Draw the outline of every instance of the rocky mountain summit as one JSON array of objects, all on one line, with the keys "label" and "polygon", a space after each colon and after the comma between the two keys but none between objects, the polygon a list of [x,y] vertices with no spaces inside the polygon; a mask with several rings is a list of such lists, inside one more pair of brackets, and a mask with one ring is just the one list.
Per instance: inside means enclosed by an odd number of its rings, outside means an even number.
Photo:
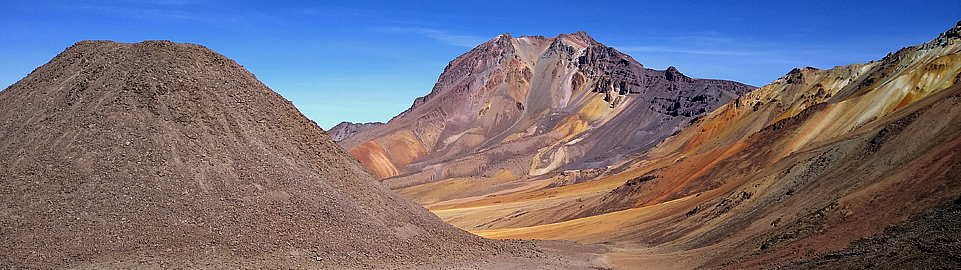
[{"label": "rocky mountain summit", "polygon": [[[429,94],[414,101],[412,106],[383,125],[359,133],[340,142],[378,178],[384,179],[384,183],[416,201],[427,204],[476,196],[506,192],[524,186],[539,185],[566,170],[604,167],[619,162],[626,156],[642,153],[707,113],[755,88],[731,81],[689,78],[673,67],[666,70],[648,69],[627,55],[596,41],[583,31],[554,37],[500,35],[451,61]],[[473,178],[464,188],[473,192],[452,196],[438,193],[427,184],[446,185],[467,177]]]}]

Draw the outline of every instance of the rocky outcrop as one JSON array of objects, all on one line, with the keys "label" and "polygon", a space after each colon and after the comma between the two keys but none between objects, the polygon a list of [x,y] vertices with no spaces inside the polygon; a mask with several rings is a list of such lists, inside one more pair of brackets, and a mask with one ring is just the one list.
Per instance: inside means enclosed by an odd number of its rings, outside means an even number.
[{"label": "rocky outcrop", "polygon": [[672,82],[681,81],[686,81],[690,80],[690,78],[684,75],[674,67],[670,66],[665,72],[665,76],[667,80]]},{"label": "rocky outcrop", "polygon": [[335,142],[339,142],[344,140],[355,134],[384,124],[385,123],[379,122],[358,123],[346,122],[342,122],[327,130],[328,133]]}]

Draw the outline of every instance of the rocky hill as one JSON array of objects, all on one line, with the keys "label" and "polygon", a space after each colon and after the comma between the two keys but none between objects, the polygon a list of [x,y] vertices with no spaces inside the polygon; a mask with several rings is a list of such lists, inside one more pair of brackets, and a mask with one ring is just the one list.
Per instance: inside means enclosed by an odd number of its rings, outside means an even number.
[{"label": "rocky hill", "polygon": [[[566,170],[603,167],[615,164],[627,156],[643,152],[719,106],[755,88],[731,81],[688,78],[672,66],[667,70],[648,69],[627,55],[599,43],[583,32],[549,38],[538,36],[513,37],[504,33],[451,61],[429,94],[415,100],[412,106],[383,125],[357,134],[340,142],[374,174],[390,187],[420,203],[431,204],[513,192],[519,189],[543,187],[544,181]],[[451,190],[440,186],[457,186]]]},{"label": "rocky hill", "polygon": [[106,41],[84,41],[72,46],[0,94],[0,241],[0,268],[14,269],[93,268],[299,268],[436,267],[492,265],[503,262],[538,265],[559,263],[558,256],[543,253],[531,242],[486,240],[446,224],[426,210],[383,187],[357,161],[330,139],[329,135],[237,63],[202,46],[159,41],[125,44]]}]

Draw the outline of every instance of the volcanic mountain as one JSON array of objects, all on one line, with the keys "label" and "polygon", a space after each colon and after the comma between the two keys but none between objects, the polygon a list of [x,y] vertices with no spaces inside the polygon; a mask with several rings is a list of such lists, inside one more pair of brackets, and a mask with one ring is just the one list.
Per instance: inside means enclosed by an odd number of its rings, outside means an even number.
[{"label": "volcanic mountain", "polygon": [[546,256],[529,241],[499,241],[483,239],[446,224],[426,210],[386,189],[317,125],[300,114],[293,105],[258,81],[252,74],[233,61],[202,46],[159,41],[125,44],[106,41],[86,41],[75,44],[0,94],[0,264],[4,268],[127,268],[150,267],[208,268],[326,268],[399,267],[403,264],[443,267],[454,265],[487,265],[505,261],[539,265],[557,263],[557,255]]},{"label": "volcanic mountain", "polygon": [[798,68],[775,81],[721,106],[645,153],[599,170],[571,170],[568,175],[592,175],[579,184],[527,191],[434,207],[433,211],[452,224],[491,238],[564,239],[587,243],[607,243],[615,247],[607,259],[617,268],[753,268],[780,265],[792,268],[854,268],[880,266],[911,269],[960,267],[961,225],[953,215],[961,204],[961,63],[961,22],[955,27],[923,45],[904,48],[877,61],[828,69]]},{"label": "volcanic mountain", "polygon": [[503,34],[479,46],[450,62],[429,94],[416,99],[411,107],[384,124],[358,133],[339,142],[389,187],[420,203],[428,205],[474,199],[493,194],[503,194],[525,189],[571,184],[578,181],[549,181],[564,170],[603,167],[615,164],[631,154],[642,153],[700,117],[754,88],[750,86],[730,81],[688,78],[673,67],[663,70],[648,69],[627,55],[597,42],[583,31],[550,38],[538,36],[513,37],[509,34]]}]

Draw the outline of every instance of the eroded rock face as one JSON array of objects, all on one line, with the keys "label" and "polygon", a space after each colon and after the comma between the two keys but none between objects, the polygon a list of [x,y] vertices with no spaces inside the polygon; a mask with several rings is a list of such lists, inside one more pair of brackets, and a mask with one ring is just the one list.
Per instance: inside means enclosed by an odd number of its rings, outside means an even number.
[{"label": "eroded rock face", "polygon": [[516,176],[510,185],[493,184],[489,191],[495,192],[511,185],[541,177],[549,178],[564,170],[602,167],[616,163],[624,156],[643,152],[708,112],[754,88],[737,82],[688,78],[674,68],[667,71],[647,69],[629,56],[597,42],[583,32],[548,38],[539,36],[514,38],[509,34],[500,35],[452,61],[441,75],[430,94],[415,100],[413,105],[386,124],[360,133],[340,142],[377,177],[383,179],[400,176],[396,181],[388,179],[384,182],[394,188],[464,177],[492,177],[504,171]]}]

